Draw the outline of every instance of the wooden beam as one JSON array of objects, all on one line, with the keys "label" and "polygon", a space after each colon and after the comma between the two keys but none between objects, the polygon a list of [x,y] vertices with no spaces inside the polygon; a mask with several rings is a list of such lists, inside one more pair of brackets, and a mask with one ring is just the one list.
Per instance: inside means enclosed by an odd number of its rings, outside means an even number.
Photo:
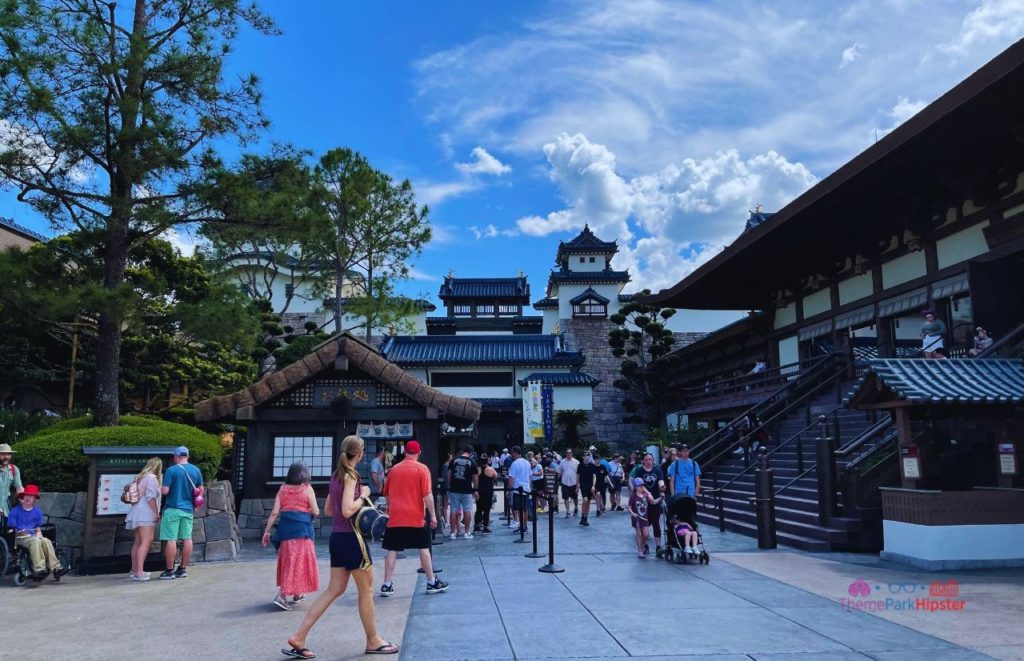
[{"label": "wooden beam", "polygon": [[242,421],[251,421],[256,420],[256,409],[252,406],[244,406],[246,407],[241,407],[236,410],[236,419]]},{"label": "wooden beam", "polygon": [[439,415],[438,410],[435,408],[430,407],[426,409],[426,419],[438,419]]},{"label": "wooden beam", "polygon": [[334,361],[334,368],[336,371],[347,372],[349,368],[349,364],[348,357],[343,355],[338,355]]}]

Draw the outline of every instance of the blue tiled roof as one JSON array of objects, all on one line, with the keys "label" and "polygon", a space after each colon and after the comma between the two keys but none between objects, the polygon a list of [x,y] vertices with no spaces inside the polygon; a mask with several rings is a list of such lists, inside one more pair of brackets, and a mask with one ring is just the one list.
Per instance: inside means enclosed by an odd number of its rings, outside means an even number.
[{"label": "blue tiled roof", "polygon": [[525,386],[528,382],[539,381],[543,384],[558,385],[587,385],[593,387],[599,384],[600,380],[584,372],[554,373],[547,373],[537,372],[529,375],[523,379],[519,380],[519,384]]},{"label": "blue tiled roof", "polygon": [[573,366],[583,364],[583,353],[576,351],[565,351],[559,348],[559,337],[551,335],[519,335],[429,336],[397,336],[389,338],[381,349],[387,359],[402,366],[463,365],[483,366],[494,365],[551,366]]},{"label": "blue tiled roof", "polygon": [[603,241],[597,238],[586,224],[580,234],[569,242],[560,242],[556,259],[557,263],[562,261],[562,256],[566,254],[594,253],[605,254],[614,254],[618,250],[616,241],[609,242]]},{"label": "blue tiled roof", "polygon": [[47,241],[47,238],[41,234],[19,224],[10,219],[6,218],[0,217],[0,226],[7,228],[10,230],[41,242]]},{"label": "blue tiled roof", "polygon": [[529,299],[530,289],[526,276],[509,278],[462,278],[446,277],[440,288],[439,296],[442,300],[463,298],[474,299],[514,298]]},{"label": "blue tiled roof", "polygon": [[878,401],[891,401],[895,398],[914,404],[1014,404],[1024,402],[1024,361],[1016,359],[880,359],[869,361],[870,370],[855,387],[848,400],[851,406]]},{"label": "blue tiled roof", "polygon": [[771,212],[751,211],[745,226],[744,232],[749,231],[765,222],[775,214]]},{"label": "blue tiled roof", "polygon": [[591,287],[589,287],[577,296],[571,299],[570,303],[574,305],[590,300],[605,304],[609,303],[609,299],[601,295]]},{"label": "blue tiled roof", "polygon": [[543,309],[558,309],[558,299],[554,297],[547,297],[537,301],[533,303],[533,307],[538,310]]},{"label": "blue tiled roof", "polygon": [[549,278],[549,282],[563,284],[570,283],[587,284],[618,283],[624,283],[630,281],[630,276],[628,271],[617,271],[611,270],[593,271],[589,272],[585,271],[576,271],[561,270],[557,271],[552,271]]}]

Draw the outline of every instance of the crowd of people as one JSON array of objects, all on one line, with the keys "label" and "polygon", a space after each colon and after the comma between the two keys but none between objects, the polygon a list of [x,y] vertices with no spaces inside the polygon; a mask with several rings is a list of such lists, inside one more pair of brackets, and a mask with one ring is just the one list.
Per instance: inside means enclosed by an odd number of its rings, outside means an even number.
[{"label": "crowd of people", "polygon": [[[125,521],[126,529],[132,531],[131,569],[127,578],[137,581],[148,581],[151,576],[142,568],[159,527],[159,539],[163,543],[166,568],[159,578],[166,580],[185,578],[192,551],[192,531],[195,508],[202,504],[204,489],[202,472],[189,462],[188,447],[178,446],[175,450],[171,467],[165,472],[160,458],[152,457],[128,485],[122,498],[129,506]],[[45,514],[39,505],[40,491],[36,484],[23,484],[20,470],[12,460],[16,452],[9,444],[0,444],[0,528],[13,531],[15,546],[27,549],[32,570],[31,578],[38,580],[51,576],[57,581],[71,569],[59,560],[52,541],[43,532]],[[11,493],[18,499],[18,505],[11,507]],[[178,553],[181,544],[180,562]]]}]

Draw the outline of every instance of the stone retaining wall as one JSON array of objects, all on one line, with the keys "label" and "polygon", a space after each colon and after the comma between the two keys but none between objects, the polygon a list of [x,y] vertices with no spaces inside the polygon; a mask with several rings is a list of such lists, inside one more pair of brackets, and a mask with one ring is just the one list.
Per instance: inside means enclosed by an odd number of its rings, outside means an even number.
[{"label": "stone retaining wall", "polygon": [[[240,506],[238,520],[241,538],[245,540],[260,540],[274,505],[274,498],[267,499],[242,499]],[[322,515],[314,521],[314,527],[317,537],[329,537],[333,523],[332,517]],[[324,498],[318,498],[318,504],[322,513],[324,509]]]},{"label": "stone retaining wall", "polygon": [[[217,481],[207,485],[204,505],[196,511],[193,530],[193,561],[234,560],[241,547],[242,539],[235,515],[234,497],[230,483],[226,481]],[[82,555],[87,495],[83,492],[75,493],[50,492],[41,494],[40,506],[48,521],[57,525],[57,546],[64,549],[75,565]],[[133,533],[125,529],[122,520],[113,525],[95,526],[94,536],[98,539],[98,544],[103,547],[109,544],[110,555],[129,555],[133,540]],[[151,551],[156,553],[160,550],[158,541],[154,541]]]}]

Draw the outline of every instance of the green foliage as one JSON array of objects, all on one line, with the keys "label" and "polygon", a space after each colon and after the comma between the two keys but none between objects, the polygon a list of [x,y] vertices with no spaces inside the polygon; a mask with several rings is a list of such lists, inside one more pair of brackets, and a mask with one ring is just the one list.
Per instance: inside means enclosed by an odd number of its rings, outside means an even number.
[{"label": "green foliage", "polygon": [[589,423],[589,415],[585,410],[571,409],[561,410],[556,412],[554,421],[555,425],[562,429],[563,433],[561,441],[564,447],[575,447],[579,444],[580,435],[579,431]]},{"label": "green foliage", "polygon": [[[668,321],[675,313],[674,309],[646,305],[634,300],[622,306],[617,314],[611,315],[610,319],[616,326],[609,333],[609,345],[612,355],[621,359],[619,371],[623,378],[613,380],[613,386],[623,391],[623,408],[629,414],[622,419],[627,423],[642,423],[651,428],[660,428],[664,426],[665,413],[671,403],[671,376],[677,364],[676,356],[672,352],[674,341],[673,333],[660,321]],[[639,292],[639,296],[645,296],[651,293],[647,290]]]},{"label": "green foliage", "polygon": [[53,424],[57,419],[51,416],[39,414],[31,414],[19,411],[7,411],[0,408],[0,443],[7,443],[13,445],[46,428]]},{"label": "green foliage", "polygon": [[126,415],[121,418],[121,424],[116,427],[93,427],[90,417],[79,417],[58,422],[18,444],[17,462],[26,482],[37,483],[43,491],[75,492],[87,490],[88,458],[81,452],[84,446],[188,446],[190,453],[190,461],[201,469],[206,480],[212,479],[221,465],[223,450],[217,437],[192,427],[143,416]]},{"label": "green foliage", "polygon": [[210,146],[253,136],[268,123],[261,111],[259,82],[255,75],[225,77],[225,62],[241,24],[265,33],[275,32],[272,22],[254,5],[237,0],[137,3],[141,11],[132,11],[130,4],[51,0],[4,1],[0,15],[0,115],[12,130],[0,149],[0,182],[60,229],[75,229],[90,240],[101,277],[90,280],[98,330],[95,342],[94,408],[97,424],[116,425],[120,411],[119,375],[123,321],[132,316],[133,289],[126,276],[127,255],[135,247],[146,244],[173,226],[206,221],[212,209],[200,196],[204,174],[219,163]]},{"label": "green foliage", "polygon": [[293,336],[293,340],[284,347],[275,352],[275,365],[276,369],[281,369],[294,362],[301,359],[310,353],[315,347],[328,339],[328,334],[321,332],[313,334]]}]

